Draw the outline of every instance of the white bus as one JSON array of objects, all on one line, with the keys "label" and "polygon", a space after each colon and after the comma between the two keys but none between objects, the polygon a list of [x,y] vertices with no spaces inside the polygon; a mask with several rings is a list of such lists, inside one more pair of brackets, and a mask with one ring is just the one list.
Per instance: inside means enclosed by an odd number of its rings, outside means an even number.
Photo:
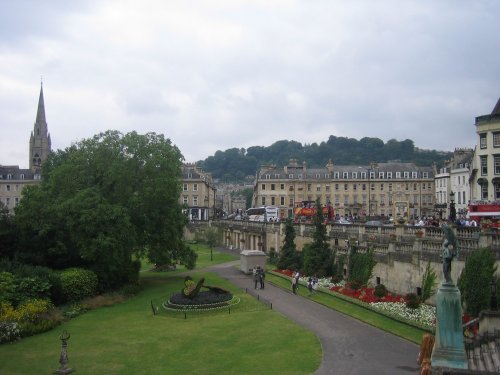
[{"label": "white bus", "polygon": [[260,207],[249,208],[247,211],[248,221],[267,222],[273,222],[278,220],[279,211],[278,207],[270,206],[264,206]]}]

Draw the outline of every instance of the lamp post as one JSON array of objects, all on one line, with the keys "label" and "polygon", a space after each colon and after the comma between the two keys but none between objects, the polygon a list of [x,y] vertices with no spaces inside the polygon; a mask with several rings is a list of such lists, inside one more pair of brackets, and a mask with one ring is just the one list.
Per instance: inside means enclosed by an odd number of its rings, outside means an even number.
[{"label": "lamp post", "polygon": [[497,310],[497,295],[496,297],[497,292],[496,279],[493,277],[490,283],[491,298],[490,299],[490,306],[491,310]]},{"label": "lamp post", "polygon": [[455,194],[452,190],[450,193],[450,205],[449,209],[450,209],[449,219],[451,222],[455,222],[456,218],[456,211],[454,199],[455,198]]}]

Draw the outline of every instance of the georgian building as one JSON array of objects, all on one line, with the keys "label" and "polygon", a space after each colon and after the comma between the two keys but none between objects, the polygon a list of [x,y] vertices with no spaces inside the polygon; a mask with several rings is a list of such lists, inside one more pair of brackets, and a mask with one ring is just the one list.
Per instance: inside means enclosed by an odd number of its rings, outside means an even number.
[{"label": "georgian building", "polygon": [[293,207],[303,201],[315,201],[319,199],[321,204],[330,204],[335,208],[335,213],[341,216],[379,216],[394,217],[403,216],[407,218],[419,216],[430,216],[434,214],[434,175],[432,167],[419,167],[412,163],[389,162],[364,166],[337,166],[331,161],[323,168],[308,168],[305,164],[292,159],[285,167],[279,168],[274,165],[264,165],[258,172],[253,195],[253,206],[279,206],[281,217],[292,217]]},{"label": "georgian building", "polygon": [[212,177],[210,173],[204,172],[193,163],[187,163],[182,166],[182,189],[180,199],[180,203],[186,208],[186,212],[190,221],[195,220],[208,220],[214,217],[216,197],[216,188],[212,181]]},{"label": "georgian building", "polygon": [[41,166],[48,156],[51,151],[51,142],[45,115],[44,99],[43,94],[43,88],[41,85],[35,124],[29,140],[29,169],[23,169],[18,166],[4,166],[0,165],[0,203],[6,207],[12,214],[14,209],[20,202],[22,190],[26,186],[35,184],[39,182],[41,177]]},{"label": "georgian building", "polygon": [[475,150],[472,172],[470,177],[471,191],[471,201],[482,201],[487,202],[500,201],[500,97],[490,115],[477,116],[475,120],[476,132],[478,136],[478,143]]}]

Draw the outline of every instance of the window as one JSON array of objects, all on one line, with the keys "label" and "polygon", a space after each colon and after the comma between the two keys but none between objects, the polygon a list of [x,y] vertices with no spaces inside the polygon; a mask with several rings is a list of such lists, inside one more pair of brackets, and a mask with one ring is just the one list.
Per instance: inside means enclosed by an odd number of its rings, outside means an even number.
[{"label": "window", "polygon": [[189,184],[185,183],[183,185],[183,191],[188,191],[188,185]]},{"label": "window", "polygon": [[388,189],[391,193],[392,189],[392,183],[389,183],[388,185]]},{"label": "window", "polygon": [[11,180],[12,179],[12,175],[10,174],[8,174],[7,177],[8,180]]},{"label": "window", "polygon": [[362,190],[365,191],[366,191],[366,185],[364,182],[362,185]]},{"label": "window", "polygon": [[485,133],[481,134],[480,135],[480,148],[482,149],[486,149],[487,147],[487,134]]},{"label": "window", "polygon": [[371,191],[374,191],[375,189],[375,184],[373,183],[371,183],[370,186]]},{"label": "window", "polygon": [[187,178],[192,178],[192,173],[188,173],[187,176]]},{"label": "window", "polygon": [[374,179],[375,177],[375,172],[374,171],[370,171],[370,179]]},{"label": "window", "polygon": [[10,185],[6,185],[6,191],[11,191],[11,186]]},{"label": "window", "polygon": [[197,206],[198,204],[198,196],[193,196],[193,206]]},{"label": "window", "polygon": [[298,177],[300,180],[302,178],[302,174],[298,174],[297,178]]},{"label": "window", "polygon": [[348,179],[348,172],[343,172],[342,178],[344,179]]},{"label": "window", "polygon": [[380,191],[384,191],[384,185],[382,182],[380,185]]},{"label": "window", "polygon": [[274,191],[275,189],[275,184],[271,184],[271,190]]},{"label": "window", "polygon": [[325,174],[325,179],[329,179],[330,178],[330,174]]},{"label": "window", "polygon": [[34,174],[34,180],[40,180],[41,179],[41,175],[39,174]]},{"label": "window", "polygon": [[261,197],[261,203],[264,207],[266,204],[266,197]]},{"label": "window", "polygon": [[494,132],[493,135],[493,147],[500,147],[500,132]]},{"label": "window", "polygon": [[400,179],[401,177],[401,172],[395,172],[395,177],[396,179]]},{"label": "window", "polygon": [[352,177],[353,179],[357,179],[357,172],[352,172]]},{"label": "window", "polygon": [[334,179],[339,179],[339,172],[334,172]]},{"label": "window", "polygon": [[379,172],[379,177],[380,179],[384,179],[384,177],[385,173],[383,172]]},{"label": "window", "polygon": [[496,175],[500,174],[500,155],[494,155],[494,174]]},{"label": "window", "polygon": [[357,189],[357,185],[355,182],[353,185],[353,190],[356,191]]},{"label": "window", "polygon": [[361,172],[360,175],[361,175],[361,179],[366,179],[367,177],[367,173],[365,172]]},{"label": "window", "polygon": [[277,179],[281,178],[280,177],[280,175],[279,174],[275,174],[274,178]]},{"label": "window", "polygon": [[271,178],[270,174],[266,174],[265,177],[265,179],[270,179]]},{"label": "window", "polygon": [[15,199],[15,206],[18,206],[19,204],[19,199],[17,196]]},{"label": "window", "polygon": [[294,177],[294,175],[293,174],[289,174],[289,179],[293,179]]},{"label": "window", "polygon": [[320,179],[321,177],[322,176],[318,173],[314,176],[316,176],[316,179]]},{"label": "window", "polygon": [[285,197],[281,196],[283,197],[280,197],[280,205],[283,206],[285,205]]},{"label": "window", "polygon": [[266,190],[266,184],[262,184],[261,186],[261,190]]},{"label": "window", "polygon": [[335,184],[335,191],[338,191],[339,189],[339,184]]},{"label": "window", "polygon": [[187,205],[188,203],[188,196],[183,196],[183,204]]},{"label": "window", "polygon": [[348,189],[348,184],[346,184],[348,183],[344,184],[344,191],[347,191]]},{"label": "window", "polygon": [[415,172],[412,172],[412,179],[416,179],[417,177],[417,172],[413,171]]},{"label": "window", "polygon": [[23,180],[25,179],[25,175],[24,174],[20,174],[20,179]]},{"label": "window", "polygon": [[195,183],[193,185],[193,191],[198,191],[198,185],[199,184]]},{"label": "window", "polygon": [[417,185],[415,182],[413,185],[413,190],[416,191],[417,191]]},{"label": "window", "polygon": [[311,192],[311,188],[312,188],[311,184],[307,184],[307,191],[310,192]]},{"label": "window", "polygon": [[285,184],[280,184],[280,188],[281,190],[285,190]]},{"label": "window", "polygon": [[273,207],[276,203],[275,197],[271,197],[271,204]]},{"label": "window", "polygon": [[486,184],[482,184],[481,187],[481,199],[486,200],[488,199],[488,185]]},{"label": "window", "polygon": [[325,191],[328,192],[330,192],[330,186],[328,185],[325,186]]},{"label": "window", "polygon": [[321,185],[317,185],[316,190],[317,192],[321,192]]},{"label": "window", "polygon": [[488,174],[487,163],[487,156],[482,156],[480,157],[481,175],[483,175],[483,176]]},{"label": "window", "polygon": [[392,179],[392,172],[387,172],[387,179]]},{"label": "window", "polygon": [[344,195],[344,205],[348,205],[349,203],[349,197],[348,195]]},{"label": "window", "polygon": [[404,178],[407,179],[409,178],[409,172],[404,172]]}]

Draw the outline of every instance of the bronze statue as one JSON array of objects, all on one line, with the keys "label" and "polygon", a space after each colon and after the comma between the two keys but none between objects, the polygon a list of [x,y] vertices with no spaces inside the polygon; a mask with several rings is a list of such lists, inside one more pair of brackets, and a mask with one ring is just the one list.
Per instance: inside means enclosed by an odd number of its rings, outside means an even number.
[{"label": "bronze statue", "polygon": [[444,283],[453,285],[453,281],[451,277],[451,263],[454,258],[458,256],[458,252],[457,243],[456,237],[452,229],[446,224],[441,226],[444,236],[442,248],[443,268],[443,272],[445,280]]}]

